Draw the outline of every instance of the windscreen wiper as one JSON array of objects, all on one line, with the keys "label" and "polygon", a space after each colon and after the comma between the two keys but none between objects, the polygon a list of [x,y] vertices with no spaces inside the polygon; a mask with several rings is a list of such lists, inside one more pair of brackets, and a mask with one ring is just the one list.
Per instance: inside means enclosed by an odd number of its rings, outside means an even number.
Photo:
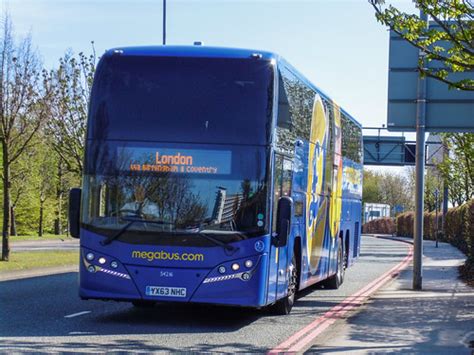
[{"label": "windscreen wiper", "polygon": [[199,228],[197,232],[190,234],[195,234],[200,236],[216,245],[223,247],[225,251],[233,252],[239,249],[235,247],[218,239],[211,236],[207,233],[203,231],[205,225],[206,226],[210,224],[208,223],[200,223],[200,224]]},{"label": "windscreen wiper", "polygon": [[163,221],[155,220],[148,220],[140,218],[132,217],[122,217],[121,219],[128,222],[125,226],[120,229],[117,233],[100,242],[100,244],[105,246],[109,244],[123,234],[132,224],[137,223],[158,224],[158,225],[173,224],[173,223]]},{"label": "windscreen wiper", "polygon": [[232,252],[236,250],[236,247],[233,246],[215,238],[214,238],[204,232],[200,231],[196,233],[195,234],[200,236],[210,241],[216,245],[223,247],[226,250],[230,252]]}]

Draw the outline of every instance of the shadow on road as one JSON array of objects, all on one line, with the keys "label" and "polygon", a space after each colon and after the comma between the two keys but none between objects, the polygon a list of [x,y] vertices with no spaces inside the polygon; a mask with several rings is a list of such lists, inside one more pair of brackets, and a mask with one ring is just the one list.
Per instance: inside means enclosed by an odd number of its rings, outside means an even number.
[{"label": "shadow on road", "polygon": [[[281,322],[280,316],[275,316],[269,308],[255,309],[195,304],[171,303],[156,304],[153,308],[142,309],[133,307],[129,302],[80,301],[77,294],[77,273],[66,273],[66,274],[46,276],[0,283],[0,318],[9,317],[9,323],[0,323],[1,350],[6,337],[60,337],[74,335],[81,335],[82,330],[90,336],[95,334],[103,336],[116,335],[167,334],[198,333],[230,333],[235,332],[257,321],[264,326]],[[289,320],[297,320],[299,316],[315,315],[336,305],[343,297],[324,297],[324,292],[333,290],[324,290],[318,284],[300,293]],[[79,312],[90,309],[91,313],[66,320],[65,315]],[[318,292],[318,298],[323,297],[322,301],[311,297],[312,292]],[[26,302],[19,302],[17,297],[22,297]]]}]

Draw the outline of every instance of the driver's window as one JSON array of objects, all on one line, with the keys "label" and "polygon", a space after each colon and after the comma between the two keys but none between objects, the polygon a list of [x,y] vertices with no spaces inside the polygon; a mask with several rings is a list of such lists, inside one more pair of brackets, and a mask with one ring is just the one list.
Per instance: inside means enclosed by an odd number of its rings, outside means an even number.
[{"label": "driver's window", "polygon": [[292,178],[293,163],[290,159],[280,154],[275,154],[274,174],[273,179],[273,221],[272,225],[274,230],[276,230],[276,221],[278,201],[280,197],[285,196],[291,196]]}]

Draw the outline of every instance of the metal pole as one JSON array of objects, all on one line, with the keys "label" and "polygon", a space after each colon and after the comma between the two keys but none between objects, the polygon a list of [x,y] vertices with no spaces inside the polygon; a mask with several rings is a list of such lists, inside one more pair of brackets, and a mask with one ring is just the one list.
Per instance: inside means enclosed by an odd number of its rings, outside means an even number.
[{"label": "metal pole", "polygon": [[[413,290],[422,290],[422,268],[423,246],[423,225],[424,203],[424,181],[425,159],[425,131],[426,109],[426,79],[422,76],[420,71],[418,79],[417,98],[416,123],[416,163],[415,204],[414,235],[414,247],[413,270]],[[422,11],[420,11],[420,19],[428,25],[428,16]],[[425,54],[420,50],[419,56],[424,57]],[[426,63],[423,60],[423,65]]]},{"label": "metal pole", "polygon": [[163,45],[167,44],[166,43],[166,0],[163,0]]},{"label": "metal pole", "polygon": [[[446,224],[446,215],[448,211],[448,196],[449,198],[448,185],[446,179],[444,179],[443,182],[443,196],[442,217],[442,229],[443,233],[445,233],[446,227],[445,222]],[[443,146],[443,162],[445,162],[448,157],[449,152],[447,146]]]},{"label": "metal pole", "polygon": [[439,203],[439,191],[437,188],[435,191],[435,227],[435,234],[436,248],[438,248],[438,243],[439,225],[438,217]]}]

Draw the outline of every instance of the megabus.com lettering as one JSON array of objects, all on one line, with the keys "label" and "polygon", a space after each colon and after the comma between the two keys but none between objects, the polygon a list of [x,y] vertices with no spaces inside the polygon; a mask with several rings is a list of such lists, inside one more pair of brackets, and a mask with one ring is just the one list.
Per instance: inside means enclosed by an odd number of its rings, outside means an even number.
[{"label": "megabus.com lettering", "polygon": [[196,253],[172,253],[164,251],[149,252],[145,251],[132,251],[132,258],[146,259],[147,261],[162,260],[188,261],[204,261],[204,255]]}]

